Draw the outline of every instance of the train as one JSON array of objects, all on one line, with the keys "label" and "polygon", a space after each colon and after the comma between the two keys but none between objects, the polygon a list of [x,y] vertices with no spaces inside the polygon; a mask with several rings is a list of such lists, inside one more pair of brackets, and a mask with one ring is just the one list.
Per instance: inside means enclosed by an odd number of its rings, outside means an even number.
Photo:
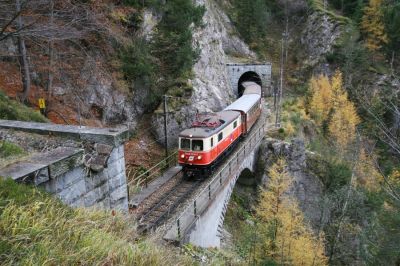
[{"label": "train", "polygon": [[262,95],[261,86],[254,82],[248,81],[241,83],[244,88],[243,95],[220,112],[212,113],[197,114],[192,126],[179,133],[178,162],[182,167],[183,172],[186,177],[205,177],[211,174],[215,168],[226,155],[228,155],[240,140],[246,137],[262,113]]}]

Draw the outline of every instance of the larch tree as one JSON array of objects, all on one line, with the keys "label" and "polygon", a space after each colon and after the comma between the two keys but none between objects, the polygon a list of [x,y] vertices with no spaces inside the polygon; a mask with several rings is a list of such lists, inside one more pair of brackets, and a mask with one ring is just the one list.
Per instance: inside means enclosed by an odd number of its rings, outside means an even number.
[{"label": "larch tree", "polygon": [[376,51],[380,49],[383,44],[388,44],[388,39],[387,35],[385,31],[385,27],[383,19],[382,0],[370,0],[368,5],[364,9],[364,14],[362,18],[361,24],[361,28],[365,35],[365,44],[367,48],[371,51]]},{"label": "larch tree", "polygon": [[287,170],[287,165],[283,159],[279,159],[269,170],[269,180],[267,189],[262,191],[260,203],[257,209],[257,214],[262,222],[264,235],[262,238],[261,248],[258,249],[257,256],[259,262],[269,258],[280,264],[305,265],[326,265],[327,260],[324,254],[324,237],[321,235],[316,237],[313,233],[310,227],[306,222],[296,200],[289,195],[288,192],[292,179]]},{"label": "larch tree", "polygon": [[356,109],[354,105],[348,98],[347,92],[344,89],[342,85],[342,75],[340,71],[336,71],[332,79],[332,91],[333,99],[332,107],[333,105],[332,115],[330,119],[328,127],[330,135],[336,143],[342,150],[346,149],[347,145],[353,141],[354,141],[356,134],[356,126],[360,123],[360,119],[357,114]]},{"label": "larch tree", "polygon": [[322,125],[323,121],[324,121],[328,118],[330,111],[332,107],[332,94],[331,85],[328,77],[324,75],[321,75],[317,77],[312,77],[310,82],[310,86],[312,93],[309,110],[311,115],[318,125]]},{"label": "larch tree", "polygon": [[354,171],[356,176],[356,185],[364,188],[370,191],[379,191],[380,185],[383,181],[383,177],[376,168],[374,164],[374,159],[372,154],[368,154],[364,148],[361,148],[359,155],[358,161],[356,162]]}]

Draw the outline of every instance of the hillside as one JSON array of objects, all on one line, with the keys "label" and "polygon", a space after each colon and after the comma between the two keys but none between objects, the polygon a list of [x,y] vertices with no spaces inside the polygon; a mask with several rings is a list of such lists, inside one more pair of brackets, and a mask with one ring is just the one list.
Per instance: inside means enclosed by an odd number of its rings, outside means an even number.
[{"label": "hillside", "polygon": [[[400,3],[395,0],[253,0],[186,0],[56,1],[52,0],[0,1],[0,119],[97,126],[127,126],[135,132],[124,148],[128,179],[138,175],[163,158],[163,95],[167,95],[169,149],[175,151],[178,133],[189,126],[198,112],[218,112],[235,99],[225,64],[235,62],[272,62],[272,97],[266,100],[274,113],[269,122],[278,125],[266,135],[258,152],[257,171],[251,175],[259,181],[251,186],[237,185],[229,205],[222,234],[224,244],[220,251],[193,248],[190,244],[179,248],[160,245],[151,239],[141,239],[136,235],[135,226],[126,216],[119,214],[68,208],[41,191],[0,180],[0,261],[10,264],[50,263],[57,264],[191,265],[196,263],[262,265],[400,265],[400,92]],[[22,156],[21,148],[0,140],[0,156]],[[38,113],[38,98],[46,99],[45,117]]]}]

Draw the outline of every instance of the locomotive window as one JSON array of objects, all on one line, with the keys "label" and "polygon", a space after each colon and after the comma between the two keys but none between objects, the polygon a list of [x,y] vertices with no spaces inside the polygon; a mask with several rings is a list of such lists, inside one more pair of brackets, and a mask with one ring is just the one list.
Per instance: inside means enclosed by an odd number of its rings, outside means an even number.
[{"label": "locomotive window", "polygon": [[192,140],[192,145],[193,151],[202,151],[203,149],[203,140]]},{"label": "locomotive window", "polygon": [[237,122],[236,120],[233,124],[233,128],[236,128],[237,126]]},{"label": "locomotive window", "polygon": [[221,141],[223,137],[223,132],[222,132],[220,133],[219,133],[218,137],[218,141]]},{"label": "locomotive window", "polygon": [[181,141],[180,145],[182,150],[190,150],[190,139],[188,139],[182,138]]},{"label": "locomotive window", "polygon": [[214,142],[213,137],[211,137],[210,142],[211,147],[215,146],[214,145]]}]

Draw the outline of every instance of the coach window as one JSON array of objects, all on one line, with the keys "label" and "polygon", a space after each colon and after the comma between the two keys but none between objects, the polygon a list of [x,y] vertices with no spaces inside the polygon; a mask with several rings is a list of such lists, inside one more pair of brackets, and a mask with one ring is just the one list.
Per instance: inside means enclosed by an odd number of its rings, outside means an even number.
[{"label": "coach window", "polygon": [[190,139],[188,139],[182,138],[180,142],[180,148],[183,150],[190,150]]},{"label": "coach window", "polygon": [[210,142],[211,147],[215,146],[214,145],[214,142],[213,137],[211,137]]},{"label": "coach window", "polygon": [[218,141],[221,141],[223,137],[223,132],[222,132],[220,133],[219,133],[218,137]]},{"label": "coach window", "polygon": [[237,126],[237,122],[236,120],[233,124],[233,128],[236,128]]},{"label": "coach window", "polygon": [[192,140],[192,147],[193,151],[202,151],[203,149],[203,140]]}]

